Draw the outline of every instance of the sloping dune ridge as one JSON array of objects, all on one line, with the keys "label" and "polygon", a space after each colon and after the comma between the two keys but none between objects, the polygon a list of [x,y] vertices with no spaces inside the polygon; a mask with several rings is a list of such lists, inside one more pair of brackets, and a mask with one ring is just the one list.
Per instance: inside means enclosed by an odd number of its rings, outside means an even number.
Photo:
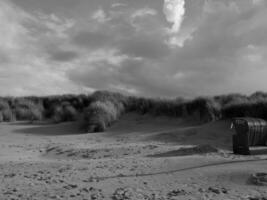
[{"label": "sloping dune ridge", "polygon": [[57,124],[19,122],[21,123],[3,123],[0,127],[0,158],[1,178],[0,199],[111,199],[115,200],[132,199],[136,200],[149,199],[208,199],[212,200],[223,199],[267,199],[267,175],[265,176],[267,169],[267,156],[262,155],[254,156],[240,156],[232,154],[232,144],[231,140],[233,132],[230,128],[230,121],[219,121],[202,124],[189,120],[160,117],[130,113],[124,116],[105,132],[99,133],[85,133],[82,122],[69,122]]}]

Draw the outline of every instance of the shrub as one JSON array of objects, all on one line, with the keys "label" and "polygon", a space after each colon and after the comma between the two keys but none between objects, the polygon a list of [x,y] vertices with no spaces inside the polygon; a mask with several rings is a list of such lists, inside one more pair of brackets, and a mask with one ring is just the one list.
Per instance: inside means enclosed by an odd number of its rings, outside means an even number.
[{"label": "shrub", "polygon": [[128,105],[127,111],[140,113],[141,114],[145,114],[149,112],[150,111],[152,111],[152,100],[150,99],[144,98],[138,97],[140,98],[134,97],[129,97],[127,107]]},{"label": "shrub", "polygon": [[223,118],[245,117],[253,117],[267,119],[267,101],[259,101],[257,102],[253,101],[251,102],[237,103],[229,104],[222,109],[222,112]]},{"label": "shrub", "polygon": [[207,122],[217,120],[221,117],[221,109],[219,104],[212,99],[208,98],[198,98],[194,100],[186,103],[185,104],[186,115],[189,117],[193,117],[195,119],[199,121]]},{"label": "shrub", "polygon": [[28,109],[36,106],[36,104],[32,101],[28,99],[24,98],[19,98],[15,99],[15,108],[23,108]]},{"label": "shrub", "polygon": [[63,112],[63,108],[60,106],[55,106],[53,110],[53,114],[51,114],[51,118],[52,118],[54,122],[58,123],[64,121],[63,118],[63,114],[64,116]]},{"label": "shrub", "polygon": [[5,110],[10,108],[10,107],[7,101],[3,100],[4,99],[0,99],[0,111]]},{"label": "shrub", "polygon": [[0,122],[3,122],[4,120],[2,112],[0,110]]},{"label": "shrub", "polygon": [[142,98],[134,97],[130,97],[128,98],[127,109],[125,109],[129,112],[136,112],[142,114],[151,114],[157,116],[161,115],[173,117],[178,117],[182,115],[182,101],[174,99],[173,100],[163,99],[156,99]]},{"label": "shrub", "polygon": [[2,110],[3,121],[8,122],[15,121],[16,120],[16,116],[15,115],[12,111],[11,109],[4,109],[6,110]]},{"label": "shrub", "polygon": [[126,103],[127,99],[127,97],[119,93],[112,92],[106,91],[98,91],[96,92],[95,92],[91,95],[90,100],[91,98],[91,102],[95,102],[98,101],[103,102],[107,102],[107,101],[111,102],[115,105],[120,102],[121,103]]},{"label": "shrub", "polygon": [[[83,112],[83,111],[91,102],[91,97],[87,95],[80,95],[76,96],[72,95],[65,95],[61,96],[53,96],[45,97],[43,100],[43,105],[45,112],[45,116],[47,119],[51,119],[58,118],[57,122],[64,121],[71,121],[76,119],[77,118],[77,114]],[[69,117],[65,117],[62,115],[68,115]],[[66,119],[64,118],[69,118],[70,117],[70,119]],[[65,107],[67,108],[62,108]],[[61,109],[62,111],[59,110]]]},{"label": "shrub", "polygon": [[39,121],[43,119],[42,113],[43,112],[38,109],[34,107],[32,108],[27,108],[19,107],[15,109],[16,120],[26,120],[35,121]]},{"label": "shrub", "polygon": [[63,104],[61,105],[54,106],[52,116],[53,121],[57,123],[62,122],[68,121],[72,121],[76,120],[78,116],[78,112],[77,111],[73,106],[66,102],[65,103],[61,103]]},{"label": "shrub", "polygon": [[226,95],[222,95],[213,97],[215,98],[213,99],[217,102],[223,107],[229,104],[239,104],[243,103],[248,102],[248,100],[247,96],[239,94],[230,94]]},{"label": "shrub", "polygon": [[0,102],[0,111],[1,115],[0,118],[0,122],[4,122],[2,121],[8,122],[13,121],[15,118],[11,109],[7,100],[1,99]]},{"label": "shrub", "polygon": [[44,110],[42,104],[35,100],[38,103],[36,103],[29,99],[25,98],[18,98],[15,100],[14,107],[14,111],[16,118],[16,120],[28,120],[33,121],[37,120],[39,121],[43,119],[43,114]]},{"label": "shrub", "polygon": [[152,114],[156,116],[163,115],[163,116],[176,117],[180,117],[184,116],[184,103],[183,103],[179,100],[173,100],[159,99],[153,102],[152,103]]},{"label": "shrub", "polygon": [[267,99],[267,93],[258,91],[259,92],[256,92],[252,94],[251,95],[250,97],[249,95],[249,99],[252,101],[266,101]]},{"label": "shrub", "polygon": [[65,106],[63,106],[63,112],[64,118],[63,116],[64,120],[65,121],[75,121],[77,118],[78,114],[76,110],[73,106],[69,105]]},{"label": "shrub", "polygon": [[103,131],[119,118],[121,114],[122,110],[118,109],[112,102],[108,101],[105,102],[97,101],[93,103],[85,110],[84,115],[84,119],[87,125],[87,127],[89,131],[98,132]]},{"label": "shrub", "polygon": [[[84,117],[87,125],[94,125],[97,131],[104,130],[119,118],[124,112],[136,112],[142,114],[148,114],[156,116],[185,117],[204,122],[216,120],[221,118],[244,117],[258,117],[267,119],[267,93],[261,92],[256,92],[249,96],[238,94],[233,94],[216,96],[212,98],[197,98],[193,100],[185,100],[181,98],[171,99],[163,99],[147,98],[131,96],[126,96],[119,93],[104,91],[98,91],[90,95],[62,95],[43,97],[19,97],[21,98],[8,97],[0,98],[0,121],[25,120],[35,120],[52,119],[57,122],[70,121],[76,120],[80,113],[84,112]],[[96,126],[93,124],[99,124]]]}]

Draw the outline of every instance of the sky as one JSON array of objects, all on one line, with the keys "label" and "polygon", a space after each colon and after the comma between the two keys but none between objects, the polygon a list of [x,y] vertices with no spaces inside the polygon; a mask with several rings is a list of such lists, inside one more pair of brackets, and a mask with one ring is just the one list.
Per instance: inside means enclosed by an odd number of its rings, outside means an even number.
[{"label": "sky", "polygon": [[155,97],[175,97],[180,96],[187,97],[206,96],[230,93],[237,93],[250,94],[256,91],[267,91],[267,1],[263,0],[74,0],[0,0],[0,95],[4,96],[47,95],[71,93],[77,94],[92,92],[96,90],[109,90],[133,95]]}]

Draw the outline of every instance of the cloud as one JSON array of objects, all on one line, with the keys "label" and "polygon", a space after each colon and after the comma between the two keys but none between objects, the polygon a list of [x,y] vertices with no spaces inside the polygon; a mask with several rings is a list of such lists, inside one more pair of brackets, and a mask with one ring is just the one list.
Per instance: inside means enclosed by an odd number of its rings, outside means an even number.
[{"label": "cloud", "polygon": [[14,94],[18,95],[35,94],[39,95],[61,93],[75,93],[91,91],[98,89],[108,89],[146,96],[188,96],[209,95],[232,92],[250,93],[256,90],[266,90],[266,82],[264,77],[267,73],[266,63],[267,41],[266,37],[267,27],[267,5],[264,1],[242,0],[214,0],[210,1],[202,0],[197,1],[193,0],[180,1],[176,0],[135,0],[125,0],[126,5],[116,5],[117,1],[95,0],[90,1],[82,0],[78,3],[68,0],[44,0],[1,0],[0,5],[0,91],[1,95]]},{"label": "cloud", "polygon": [[169,38],[166,40],[168,44],[172,47],[177,47],[175,46],[182,47],[183,47],[184,42],[189,39],[191,39],[191,37],[189,34],[185,35],[180,32],[182,24],[184,20],[185,14],[185,0],[165,0],[164,2],[163,11],[165,15],[167,21],[172,24],[172,25],[171,29],[167,29],[167,35],[169,35]]},{"label": "cloud", "polygon": [[110,6],[113,8],[124,7],[128,5],[124,3],[123,3],[114,3]]},{"label": "cloud", "polygon": [[86,31],[82,31],[78,33],[73,37],[73,43],[82,47],[88,48],[91,49],[97,49],[106,46],[110,43],[110,38],[112,37],[105,34],[106,33],[102,33],[99,31],[92,31],[94,32]]},{"label": "cloud", "polygon": [[134,57],[146,58],[153,59],[160,59],[166,56],[170,53],[170,51],[169,47],[165,44],[163,40],[158,40],[158,38],[154,38],[150,36],[141,35],[137,37],[133,37],[127,40],[124,40],[120,42],[119,48],[122,53]]},{"label": "cloud", "polygon": [[38,95],[62,93],[69,91],[73,92],[81,90],[82,87],[70,82],[65,75],[65,70],[66,66],[52,64],[53,60],[65,60],[72,56],[70,52],[63,51],[59,52],[55,51],[53,56],[47,57],[46,47],[52,42],[56,44],[63,40],[62,35],[64,32],[64,41],[66,38],[65,32],[68,28],[63,24],[67,21],[61,19],[55,15],[48,15],[41,13],[28,13],[8,1],[4,0],[0,2],[0,24],[1,28],[0,37],[0,71],[1,75],[0,80],[0,95]]},{"label": "cloud", "polygon": [[141,8],[143,9],[136,10],[131,16],[132,19],[134,19],[138,17],[144,17],[149,15],[154,16],[157,14],[157,11],[153,9],[149,8]]},{"label": "cloud", "polygon": [[153,31],[154,27],[153,28],[153,23],[154,19],[158,13],[155,9],[150,8],[146,7],[148,8],[143,8],[132,11],[134,12],[129,16],[131,25],[136,29],[134,30],[140,32],[149,30],[150,27],[151,31]]},{"label": "cloud", "polygon": [[[201,4],[197,4],[200,17],[194,17],[194,22],[185,18],[183,27],[180,27],[178,34],[171,33],[165,34],[158,29],[156,34],[149,34],[144,30],[136,32],[128,37],[123,34],[124,38],[116,41],[114,47],[116,47],[121,55],[126,55],[125,59],[115,65],[104,61],[98,61],[94,63],[90,63],[78,73],[72,71],[70,76],[73,81],[99,89],[110,89],[119,91],[128,90],[139,95],[154,96],[176,96],[183,95],[189,97],[201,95],[208,95],[232,92],[240,92],[249,93],[261,89],[266,89],[264,81],[258,81],[262,84],[257,84],[257,78],[262,76],[267,70],[264,66],[266,46],[264,34],[267,30],[267,25],[265,21],[267,7],[253,6],[252,2],[248,3],[244,6],[243,2],[232,2],[211,1]],[[178,38],[184,35],[185,38],[190,37],[182,41],[184,44],[177,48],[171,48],[163,42],[173,37]],[[195,1],[188,1],[186,17],[190,17],[194,4]]]},{"label": "cloud", "polygon": [[70,0],[29,0],[9,0],[11,1],[15,4],[19,6],[24,10],[32,10],[39,11],[50,14],[54,12],[56,10],[73,9],[83,1],[84,0],[74,0],[76,1]]},{"label": "cloud", "polygon": [[165,0],[164,2],[164,6],[163,11],[166,17],[166,20],[172,24],[172,27],[170,31],[173,33],[178,33],[180,30],[181,25],[183,21],[185,13],[185,1],[183,0]]},{"label": "cloud", "polygon": [[32,20],[31,16],[26,13],[22,11],[18,12],[20,11],[15,7],[12,5],[10,5],[4,0],[0,2],[0,24],[1,28],[0,35],[1,40],[0,41],[0,48],[7,49],[13,49],[15,50],[20,48],[20,46],[23,42],[20,37],[24,37],[25,40],[29,39],[27,35],[27,29],[21,24],[24,22],[30,20]]},{"label": "cloud", "polygon": [[51,54],[51,59],[57,61],[64,62],[71,61],[76,58],[78,57],[78,53],[74,51],[62,50],[56,50],[58,51],[54,51],[52,52],[50,51],[47,53]]},{"label": "cloud", "polygon": [[[186,42],[182,48],[176,50],[175,58],[170,59],[172,63],[167,65],[172,66],[178,65],[172,70],[182,71],[185,75],[184,79],[179,83],[185,84],[185,90],[190,90],[199,95],[203,92],[205,94],[217,94],[231,92],[237,92],[250,93],[254,90],[260,89],[265,90],[266,86],[259,84],[256,86],[256,76],[260,77],[260,74],[267,71],[267,70],[260,66],[265,62],[261,55],[264,50],[258,50],[259,46],[266,47],[265,39],[262,34],[267,30],[267,24],[263,20],[266,16],[267,7],[249,7],[243,8],[236,3],[226,3],[218,1],[209,1],[204,7],[201,21],[192,36],[191,40]],[[251,44],[256,45],[256,48],[248,51],[247,49]]]},{"label": "cloud", "polygon": [[112,19],[110,18],[109,18],[103,9],[99,8],[99,9],[95,11],[92,15],[92,19],[93,19],[100,23],[104,23],[109,21],[110,20]]},{"label": "cloud", "polygon": [[66,38],[67,36],[66,32],[70,29],[75,25],[75,21],[72,19],[62,19],[57,16],[54,14],[46,14],[38,12],[37,15],[37,23],[40,23],[40,25],[47,29],[46,35],[47,34],[53,34],[57,37],[62,38]]},{"label": "cloud", "polygon": [[258,5],[262,4],[264,1],[265,0],[252,0],[253,4]]},{"label": "cloud", "polygon": [[[88,65],[92,64],[94,65],[98,63],[107,63],[110,65],[116,66],[120,66],[121,63],[126,59],[128,59],[128,56],[126,55],[120,54],[117,49],[100,49],[96,51],[94,51],[89,53],[87,58],[85,59],[85,63],[81,64],[84,65]],[[83,63],[83,60],[82,61]]]},{"label": "cloud", "polygon": [[0,64],[4,64],[9,62],[10,60],[10,59],[6,52],[0,50]]}]

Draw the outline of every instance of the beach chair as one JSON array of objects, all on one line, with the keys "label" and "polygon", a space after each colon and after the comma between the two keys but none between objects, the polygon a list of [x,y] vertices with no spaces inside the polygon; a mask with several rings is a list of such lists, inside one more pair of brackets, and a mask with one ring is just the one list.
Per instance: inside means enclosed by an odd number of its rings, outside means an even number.
[{"label": "beach chair", "polygon": [[233,145],[233,154],[249,155],[251,154],[250,147],[265,146],[266,146],[267,134],[267,123],[265,120],[256,118],[233,118],[231,128],[235,128],[235,133],[232,137]]}]

